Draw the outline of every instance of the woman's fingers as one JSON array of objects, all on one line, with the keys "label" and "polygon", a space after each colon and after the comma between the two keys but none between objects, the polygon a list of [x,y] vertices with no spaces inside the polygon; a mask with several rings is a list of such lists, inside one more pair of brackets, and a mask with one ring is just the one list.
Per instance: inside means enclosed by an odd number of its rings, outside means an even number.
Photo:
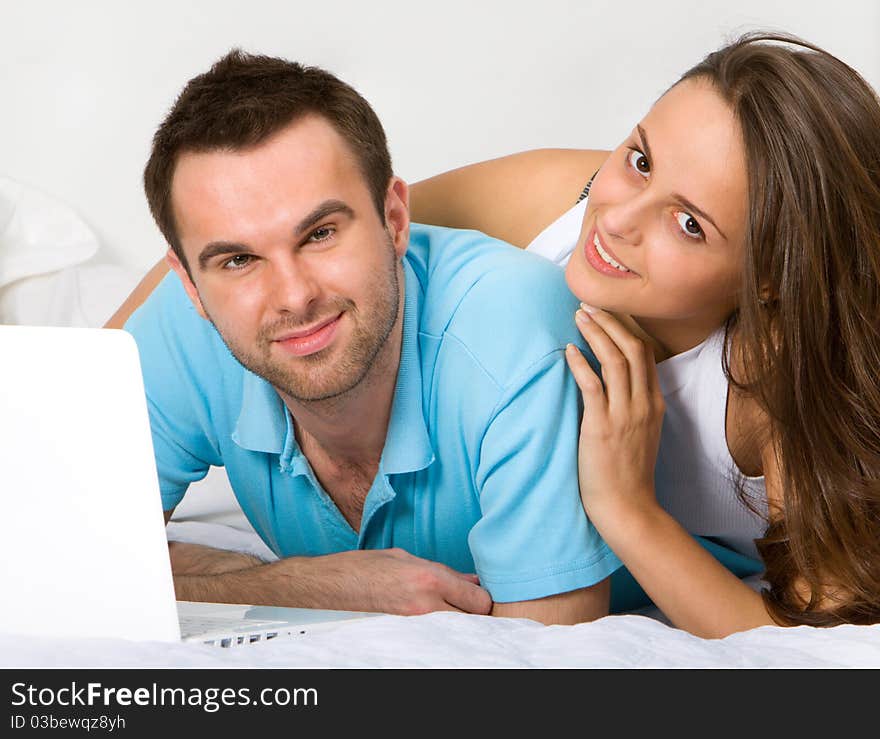
[{"label": "woman's fingers", "polygon": [[607,407],[607,402],[602,382],[581,352],[574,344],[567,344],[565,353],[566,360],[578,386],[581,391],[584,402],[584,418],[593,418],[600,413],[604,414]]},{"label": "woman's fingers", "polygon": [[660,393],[653,354],[648,347],[613,316],[603,311],[586,306],[576,314],[577,325],[601,365],[601,379],[574,345],[566,346],[567,363],[584,397],[584,411],[578,455],[579,483],[583,503],[588,516],[607,520],[608,511],[620,511],[619,504],[642,506],[646,493],[653,495],[653,477],[656,464],[663,413],[663,399]]},{"label": "woman's fingers", "polygon": [[575,316],[576,322],[582,335],[587,342],[601,366],[601,376],[605,386],[605,392],[608,398],[609,406],[612,411],[619,404],[625,404],[629,402],[631,394],[628,360],[617,345],[600,324],[594,320],[590,314],[583,310],[578,310]]},{"label": "woman's fingers", "polygon": [[[640,404],[646,404],[657,388],[656,367],[652,351],[647,344],[632,334],[621,322],[608,312],[582,304],[581,311],[588,314],[594,323],[614,345],[626,365],[628,385],[628,397],[633,401]],[[604,375],[604,359],[597,354],[597,359],[603,363],[603,377]],[[615,355],[614,362],[619,359]]]},{"label": "woman's fingers", "polygon": [[647,380],[648,393],[653,397],[658,397],[662,399],[662,394],[659,383],[659,376],[653,348],[648,344],[644,342],[645,361]]}]

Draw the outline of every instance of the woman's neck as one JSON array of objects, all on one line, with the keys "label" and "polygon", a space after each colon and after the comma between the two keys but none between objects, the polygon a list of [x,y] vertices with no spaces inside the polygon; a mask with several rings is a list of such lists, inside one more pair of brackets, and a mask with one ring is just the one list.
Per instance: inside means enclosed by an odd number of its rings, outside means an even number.
[{"label": "woman's neck", "polygon": [[681,321],[669,321],[646,318],[637,318],[624,314],[615,314],[619,321],[634,335],[647,343],[654,351],[655,361],[659,362],[682,353],[700,344],[704,341],[720,327],[719,323],[693,324],[686,324]]}]

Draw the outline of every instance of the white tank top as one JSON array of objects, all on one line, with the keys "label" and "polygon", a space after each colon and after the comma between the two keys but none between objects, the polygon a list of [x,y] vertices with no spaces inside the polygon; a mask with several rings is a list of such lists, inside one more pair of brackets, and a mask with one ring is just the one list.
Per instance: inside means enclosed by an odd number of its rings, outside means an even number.
[{"label": "white tank top", "polygon": [[[719,329],[701,344],[681,354],[671,357],[657,365],[660,385],[666,406],[655,477],[656,492],[659,503],[692,534],[710,538],[725,546],[749,557],[759,557],[753,540],[762,536],[766,528],[767,505],[764,478],[742,476],[729,451],[726,436],[726,414],[728,383],[722,366],[723,329]],[[545,257],[562,266],[566,264],[577,243],[587,202],[585,197],[541,232],[527,247],[528,251]],[[737,487],[740,480],[747,496],[757,512],[752,511],[741,499]]]}]

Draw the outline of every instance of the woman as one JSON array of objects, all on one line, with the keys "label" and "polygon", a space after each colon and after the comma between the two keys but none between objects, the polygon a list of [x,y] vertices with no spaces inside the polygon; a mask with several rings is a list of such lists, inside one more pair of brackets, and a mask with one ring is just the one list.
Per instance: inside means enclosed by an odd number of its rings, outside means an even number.
[{"label": "woman", "polygon": [[[701,635],[718,636],[763,623],[830,625],[843,622],[870,623],[880,620],[880,387],[875,369],[880,358],[880,111],[876,94],[847,66],[812,45],[778,37],[747,36],[710,56],[683,76],[655,105],[622,146],[602,161],[574,229],[563,220],[529,247],[564,261],[571,248],[566,274],[570,289],[587,303],[577,322],[603,367],[604,387],[577,351],[569,350],[569,364],[583,392],[585,407],[580,449],[581,493],[587,514],[639,583],[674,624]],[[736,496],[764,522],[757,542],[769,587],[760,597],[701,549],[678,521],[690,520],[692,533],[714,534],[705,526],[712,518],[721,530],[734,518],[729,504]],[[744,516],[723,534],[729,547],[742,551],[750,522]],[[530,164],[505,163],[510,182],[528,182]],[[654,479],[664,401],[675,413],[668,421]],[[673,365],[663,393],[653,359]],[[524,203],[499,201],[516,213]],[[712,486],[701,471],[718,471]],[[705,428],[703,415],[716,422],[716,429]],[[733,475],[724,475],[724,456]]]},{"label": "woman", "polygon": [[[572,346],[568,363],[582,391],[585,408],[580,447],[580,484],[585,511],[638,583],[675,625],[702,636],[720,636],[762,624],[872,623],[880,620],[880,387],[875,370],[880,364],[880,110],[876,94],[853,70],[818,48],[786,36],[748,35],[707,57],[666,92],[615,152],[537,151],[466,167],[419,183],[412,190],[414,220],[484,231],[566,264],[567,284],[585,303],[575,320],[602,365],[601,381]],[[164,270],[157,268],[111,322],[119,323]],[[759,594],[736,577],[763,567],[767,588]],[[579,204],[568,208],[593,171]],[[748,569],[759,553],[764,564]]]}]

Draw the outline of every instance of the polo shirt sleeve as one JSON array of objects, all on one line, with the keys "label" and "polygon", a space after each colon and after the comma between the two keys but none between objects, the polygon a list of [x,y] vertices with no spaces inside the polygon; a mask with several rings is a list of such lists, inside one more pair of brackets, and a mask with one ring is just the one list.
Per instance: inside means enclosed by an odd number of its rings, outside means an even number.
[{"label": "polo shirt sleeve", "polygon": [[497,603],[532,600],[596,584],[622,565],[586,517],[579,494],[577,471],[577,451],[582,403],[580,393],[564,359],[562,347],[536,362],[503,392],[483,435],[476,473],[482,516],[469,533],[469,544],[481,582]]},{"label": "polo shirt sleeve", "polygon": [[211,352],[210,326],[195,311],[174,273],[165,278],[147,300],[128,320],[124,328],[134,336],[138,346],[146,394],[163,509],[170,510],[181,501],[189,485],[205,476],[211,465],[222,464],[214,434],[211,430],[210,411],[201,391],[197,375],[199,362],[193,362],[193,357],[204,357]]}]

